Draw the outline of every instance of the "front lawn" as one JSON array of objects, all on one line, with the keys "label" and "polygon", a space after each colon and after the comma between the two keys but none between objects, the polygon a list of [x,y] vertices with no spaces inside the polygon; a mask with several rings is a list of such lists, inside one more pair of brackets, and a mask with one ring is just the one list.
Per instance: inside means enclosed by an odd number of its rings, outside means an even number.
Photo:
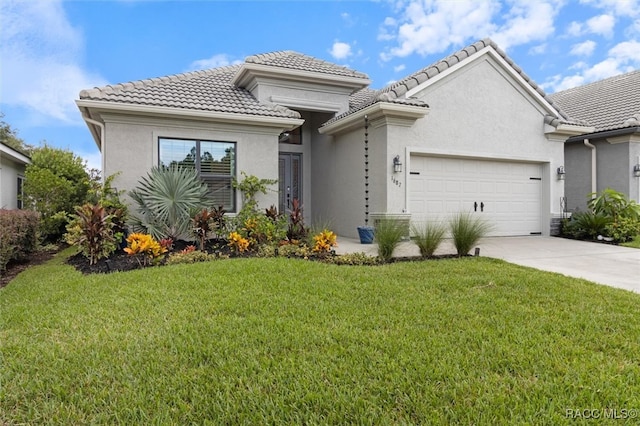
[{"label": "front lawn", "polygon": [[400,262],[381,266],[355,267],[281,258],[224,260],[190,265],[177,265],[104,275],[83,276],[58,257],[49,263],[26,270],[0,292],[0,418],[3,424],[325,424],[346,423],[369,424],[558,424],[570,422],[567,413],[594,413],[633,416],[640,407],[640,295],[486,258],[470,258],[417,262]]}]

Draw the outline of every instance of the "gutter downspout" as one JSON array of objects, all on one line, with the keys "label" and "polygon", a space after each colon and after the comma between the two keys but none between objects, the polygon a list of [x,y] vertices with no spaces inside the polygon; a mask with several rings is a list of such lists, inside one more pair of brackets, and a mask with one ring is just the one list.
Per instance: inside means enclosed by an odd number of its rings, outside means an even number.
[{"label": "gutter downspout", "polygon": [[104,158],[105,158],[103,150],[104,148],[105,133],[105,129],[104,124],[96,120],[92,119],[88,117],[84,114],[82,114],[84,120],[89,123],[98,126],[100,129],[100,146],[99,146],[101,154],[101,167],[103,172],[105,166],[104,162]]},{"label": "gutter downspout", "polygon": [[583,139],[584,145],[591,149],[592,154],[591,157],[591,186],[592,198],[595,198],[597,191],[597,165],[596,146],[590,143],[588,139]]}]

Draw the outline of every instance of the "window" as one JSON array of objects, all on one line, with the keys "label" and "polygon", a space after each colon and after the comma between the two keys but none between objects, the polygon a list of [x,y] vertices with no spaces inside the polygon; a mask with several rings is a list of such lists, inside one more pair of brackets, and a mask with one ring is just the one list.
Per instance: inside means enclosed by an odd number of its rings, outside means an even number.
[{"label": "window", "polygon": [[17,209],[23,209],[23,191],[24,177],[18,175],[17,180]]},{"label": "window", "polygon": [[235,175],[235,143],[231,142],[159,138],[159,160],[160,166],[176,166],[192,168],[196,170],[209,189],[212,207],[222,206],[229,212],[235,212],[235,191],[232,186],[232,179]]}]

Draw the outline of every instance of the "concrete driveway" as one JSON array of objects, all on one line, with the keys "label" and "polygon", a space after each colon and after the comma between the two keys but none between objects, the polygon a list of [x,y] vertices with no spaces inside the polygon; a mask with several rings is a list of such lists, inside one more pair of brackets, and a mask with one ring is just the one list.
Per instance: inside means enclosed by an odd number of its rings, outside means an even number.
[{"label": "concrete driveway", "polygon": [[[485,238],[477,245],[480,249],[480,256],[503,259],[508,262],[547,271],[554,272],[640,293],[640,250],[612,245],[572,240],[554,237],[530,236],[532,237],[505,237]],[[337,253],[362,252],[374,255],[378,252],[375,244],[363,245],[355,240],[339,238]],[[419,256],[419,250],[413,242],[404,242],[394,252],[394,256]],[[450,240],[445,240],[437,253],[456,253]]]}]

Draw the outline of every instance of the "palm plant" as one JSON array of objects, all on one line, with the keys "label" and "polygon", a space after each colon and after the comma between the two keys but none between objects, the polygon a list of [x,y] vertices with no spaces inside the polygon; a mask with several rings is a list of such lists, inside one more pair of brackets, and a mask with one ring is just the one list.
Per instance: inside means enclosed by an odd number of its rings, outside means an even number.
[{"label": "palm plant", "polygon": [[414,235],[414,239],[419,248],[422,257],[432,257],[444,238],[446,228],[442,223],[438,222],[439,223],[426,223],[422,226],[412,225],[412,231]]},{"label": "palm plant", "polygon": [[199,178],[196,171],[192,169],[173,167],[153,167],[147,176],[142,178],[137,187],[128,193],[137,205],[136,213],[132,215],[131,222],[134,231],[141,231],[150,234],[157,239],[170,238],[174,240],[187,239],[191,233],[191,212],[206,207],[208,188]]},{"label": "palm plant", "polygon": [[378,245],[378,256],[385,261],[389,261],[392,257],[394,250],[399,244],[402,238],[406,233],[405,225],[396,220],[388,219],[381,219],[376,221],[374,234],[374,238]]},{"label": "palm plant", "polygon": [[491,229],[491,225],[482,218],[477,216],[473,216],[468,212],[462,212],[453,216],[449,222],[449,228],[458,256],[463,256],[468,254],[475,244],[482,238],[486,236]]}]

